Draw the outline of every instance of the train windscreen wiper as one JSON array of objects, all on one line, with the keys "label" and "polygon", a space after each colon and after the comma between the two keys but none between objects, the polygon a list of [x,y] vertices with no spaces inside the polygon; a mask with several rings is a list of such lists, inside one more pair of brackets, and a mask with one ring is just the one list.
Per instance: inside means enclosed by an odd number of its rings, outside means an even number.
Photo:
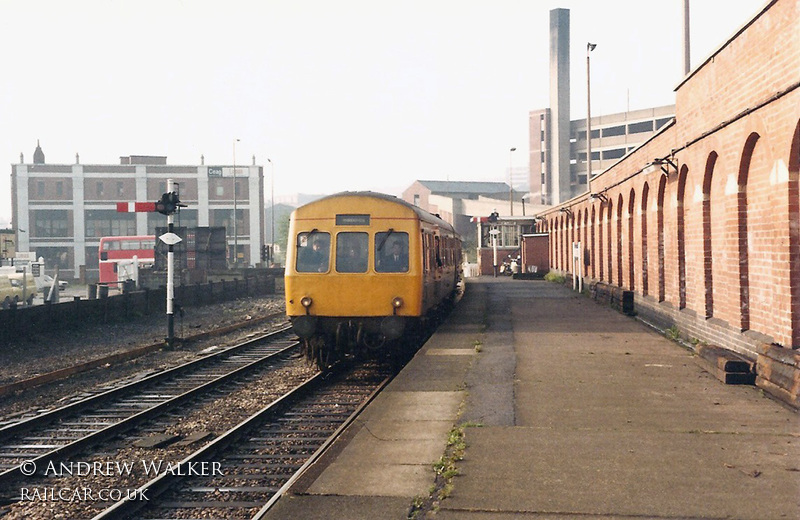
[{"label": "train windscreen wiper", "polygon": [[395,231],[391,227],[388,231],[388,232],[384,238],[383,238],[378,246],[377,251],[381,251],[386,242],[391,234]]}]

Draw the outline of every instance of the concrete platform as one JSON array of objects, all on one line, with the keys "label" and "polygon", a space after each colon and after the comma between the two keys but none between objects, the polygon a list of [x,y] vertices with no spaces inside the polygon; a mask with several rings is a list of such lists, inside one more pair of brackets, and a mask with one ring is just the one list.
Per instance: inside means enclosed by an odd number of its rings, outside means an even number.
[{"label": "concrete platform", "polygon": [[755,387],[725,386],[693,362],[692,354],[639,322],[572,293],[569,288],[538,280],[470,279],[465,296],[457,310],[324,458],[270,511],[268,518],[405,519],[416,497],[427,497],[434,482],[433,463],[443,455],[452,426],[466,423],[466,451],[449,497],[441,501],[435,518],[480,520],[520,518],[575,519],[651,519],[724,518],[761,520],[800,519],[800,415],[763,396]]}]

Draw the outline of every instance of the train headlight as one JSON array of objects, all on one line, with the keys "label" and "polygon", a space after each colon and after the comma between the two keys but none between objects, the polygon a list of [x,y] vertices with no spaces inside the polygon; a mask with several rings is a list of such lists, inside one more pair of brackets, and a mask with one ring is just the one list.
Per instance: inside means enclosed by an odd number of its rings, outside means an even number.
[{"label": "train headlight", "polygon": [[400,297],[396,297],[392,300],[391,304],[392,302],[393,311],[396,313],[397,310],[403,306],[404,302],[402,298]]},{"label": "train headlight", "polygon": [[307,309],[312,305],[312,298],[308,296],[304,296],[301,300],[300,302],[303,307]]}]

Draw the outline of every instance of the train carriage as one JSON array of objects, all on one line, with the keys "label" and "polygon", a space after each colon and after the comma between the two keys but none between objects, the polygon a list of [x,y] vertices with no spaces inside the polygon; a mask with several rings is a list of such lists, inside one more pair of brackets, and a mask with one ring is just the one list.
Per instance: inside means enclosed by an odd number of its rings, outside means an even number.
[{"label": "train carriage", "polygon": [[394,350],[402,348],[402,339],[418,331],[429,320],[451,304],[460,279],[461,241],[451,224],[396,197],[370,192],[346,192],[324,198],[298,208],[291,216],[285,275],[286,309],[295,331],[304,340],[307,356],[325,369],[338,359],[366,353],[392,355]]}]

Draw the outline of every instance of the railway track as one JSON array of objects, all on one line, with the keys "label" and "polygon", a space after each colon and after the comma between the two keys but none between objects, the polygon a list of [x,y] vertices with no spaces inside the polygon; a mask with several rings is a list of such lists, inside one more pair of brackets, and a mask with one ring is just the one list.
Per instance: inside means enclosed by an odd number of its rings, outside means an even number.
[{"label": "railway track", "polygon": [[[148,354],[164,348],[166,344],[162,341],[137,347],[126,351],[105,356],[41,374],[22,380],[0,385],[0,397],[21,391],[27,390],[48,383],[63,380],[71,376],[104,366],[131,360]],[[238,330],[255,326],[284,315],[281,311],[256,318],[242,321],[207,331],[179,338],[181,343],[188,343],[227,334]]]},{"label": "railway track", "polygon": [[94,520],[133,518],[153,519],[182,518],[261,518],[280,496],[347,426],[390,379],[388,375],[368,366],[325,375],[318,374],[292,390],[212,442],[138,488],[131,499],[123,499],[96,516]]},{"label": "railway track", "polygon": [[0,428],[0,484],[5,484],[23,475],[30,476],[30,468],[38,468],[37,474],[55,459],[62,460],[169,411],[220,387],[294,351],[299,345],[288,328],[253,338],[241,344],[98,394],[51,411]]}]

